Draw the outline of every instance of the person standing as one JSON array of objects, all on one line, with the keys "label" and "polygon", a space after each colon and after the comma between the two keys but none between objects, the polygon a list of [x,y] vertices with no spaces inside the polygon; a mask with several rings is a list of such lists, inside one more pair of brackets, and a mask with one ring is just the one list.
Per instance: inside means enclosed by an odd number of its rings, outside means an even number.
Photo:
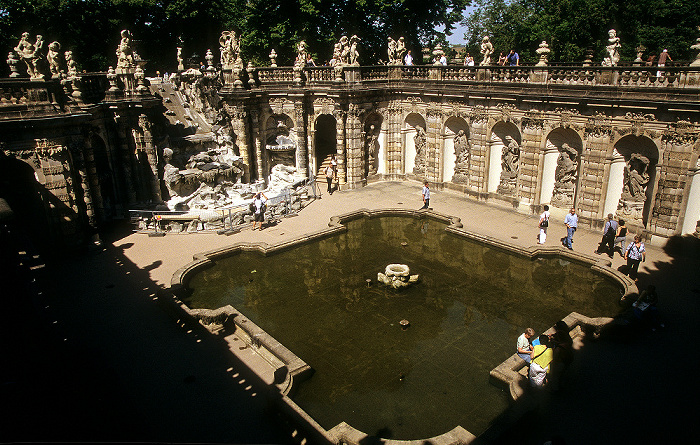
[{"label": "person standing", "polygon": [[324,171],[327,183],[327,191],[329,195],[332,195],[333,189],[334,169],[331,163],[329,163],[326,167]]},{"label": "person standing", "polygon": [[613,218],[613,213],[608,214],[606,222],[603,229],[603,236],[599,245],[595,253],[597,254],[604,253],[607,249],[607,253],[610,258],[613,258],[615,241],[615,238],[618,231],[618,224]]},{"label": "person standing", "polygon": [[529,375],[531,387],[540,388],[544,386],[546,382],[546,377],[550,367],[550,365],[554,357],[553,351],[550,345],[550,338],[546,335],[540,335],[539,340],[539,345],[535,346],[531,352],[531,357]]},{"label": "person standing", "polygon": [[428,181],[425,181],[424,184],[422,191],[423,207],[420,209],[429,209],[430,193],[429,185]]},{"label": "person standing", "polygon": [[624,257],[625,250],[626,244],[626,240],[627,230],[624,219],[620,219],[619,222],[617,231],[614,242],[614,248],[619,242],[620,246],[620,255]]},{"label": "person standing", "polygon": [[548,204],[543,206],[544,210],[540,216],[539,225],[539,229],[538,244],[544,244],[546,240],[547,232],[548,225],[550,216],[549,208]]},{"label": "person standing", "polygon": [[628,270],[627,271],[627,275],[636,282],[638,279],[638,269],[640,262],[645,261],[645,248],[644,243],[641,242],[641,236],[637,234],[634,237],[634,242],[630,244],[626,251],[624,257],[627,261]]},{"label": "person standing", "polygon": [[507,65],[512,66],[519,66],[519,54],[513,49],[511,49],[509,54],[507,57]]},{"label": "person standing", "polygon": [[[666,61],[673,61],[668,52],[667,49],[663,49],[663,50],[660,55],[659,54],[657,65],[661,68],[665,67]],[[660,77],[665,73],[660,70],[658,71],[657,72],[657,77]]]},{"label": "person standing", "polygon": [[410,50],[408,50],[406,55],[404,58],[404,62],[406,66],[412,66],[413,64],[413,58]]},{"label": "person standing", "polygon": [[573,236],[577,228],[578,218],[576,214],[575,208],[571,208],[569,213],[566,215],[564,223],[567,229],[567,236],[564,238],[562,240],[563,245],[572,251]]},{"label": "person standing", "polygon": [[252,230],[255,230],[256,224],[259,223],[260,230],[262,230],[262,224],[264,221],[264,214],[266,210],[266,203],[268,199],[262,192],[258,192],[255,196],[253,202],[254,221]]}]

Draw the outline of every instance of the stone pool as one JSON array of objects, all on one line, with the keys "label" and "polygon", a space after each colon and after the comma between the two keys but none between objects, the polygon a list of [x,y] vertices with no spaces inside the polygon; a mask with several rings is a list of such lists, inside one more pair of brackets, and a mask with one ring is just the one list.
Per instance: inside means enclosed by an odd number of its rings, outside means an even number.
[{"label": "stone pool", "polygon": [[[463,237],[450,218],[417,212],[360,212],[343,220],[344,226],[299,243],[282,246],[264,253],[235,248],[207,263],[208,267],[190,268],[185,281],[189,290],[181,299],[191,309],[213,309],[230,305],[314,369],[313,376],[295,386],[290,394],[293,401],[327,430],[343,422],[370,435],[394,439],[420,439],[441,435],[459,425],[477,436],[508,406],[510,394],[489,383],[489,372],[514,353],[516,339],[526,326],[542,332],[573,311],[593,317],[614,315],[619,311],[620,283],[592,269],[589,264],[553,252],[529,256],[500,246]],[[376,276],[390,263],[406,264],[421,279],[417,285],[398,290],[378,285]],[[401,329],[400,320],[409,320],[410,328]]]}]

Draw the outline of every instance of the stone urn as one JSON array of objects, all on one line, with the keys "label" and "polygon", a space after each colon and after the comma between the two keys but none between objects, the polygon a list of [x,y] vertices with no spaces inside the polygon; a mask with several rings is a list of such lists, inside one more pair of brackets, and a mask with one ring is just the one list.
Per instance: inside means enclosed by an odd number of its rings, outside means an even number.
[{"label": "stone urn", "polygon": [[408,266],[404,264],[390,264],[386,266],[384,273],[379,272],[377,277],[378,281],[395,289],[404,288],[419,281],[419,275],[410,275],[410,270]]}]

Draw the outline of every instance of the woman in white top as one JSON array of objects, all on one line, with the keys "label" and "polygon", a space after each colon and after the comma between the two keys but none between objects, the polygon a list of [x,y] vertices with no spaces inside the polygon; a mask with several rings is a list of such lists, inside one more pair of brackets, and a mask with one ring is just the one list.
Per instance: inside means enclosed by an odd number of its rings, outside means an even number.
[{"label": "woman in white top", "polygon": [[539,226],[539,231],[538,244],[544,244],[546,239],[548,225],[549,217],[550,219],[550,214],[548,205],[544,205],[544,212],[540,215]]}]

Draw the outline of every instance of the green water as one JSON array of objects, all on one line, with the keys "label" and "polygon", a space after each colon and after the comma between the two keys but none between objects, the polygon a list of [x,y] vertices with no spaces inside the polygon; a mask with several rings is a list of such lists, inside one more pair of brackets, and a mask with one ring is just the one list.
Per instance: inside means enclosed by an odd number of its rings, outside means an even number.
[{"label": "green water", "polygon": [[[613,282],[591,272],[588,267],[560,259],[530,261],[443,231],[446,224],[430,219],[418,220],[404,217],[362,218],[348,223],[348,232],[266,257],[256,253],[237,253],[194,275],[189,284],[193,294],[185,301],[191,308],[215,308],[231,304],[314,368],[315,374],[294,394],[294,401],[328,430],[343,420],[368,434],[397,439],[419,439],[441,434],[459,425],[478,435],[508,406],[508,394],[489,383],[489,371],[515,352],[516,339],[528,325],[540,333],[574,310],[591,317],[616,315],[621,291]],[[375,279],[391,262],[408,264],[412,274],[421,274],[421,283],[400,292],[382,287]],[[410,320],[410,328],[404,331],[398,324],[401,319]],[[372,278],[371,288],[365,283]]]}]

